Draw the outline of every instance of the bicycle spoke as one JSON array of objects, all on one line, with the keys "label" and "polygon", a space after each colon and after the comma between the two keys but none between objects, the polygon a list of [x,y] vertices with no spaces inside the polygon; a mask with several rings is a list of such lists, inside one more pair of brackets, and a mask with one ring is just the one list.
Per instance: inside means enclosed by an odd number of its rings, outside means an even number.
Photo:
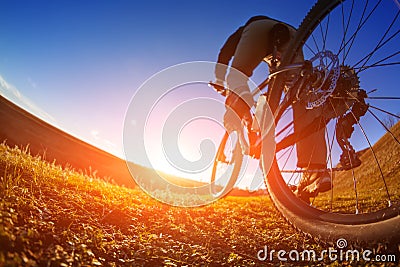
[{"label": "bicycle spoke", "polygon": [[[384,177],[382,169],[375,152],[368,137],[367,136],[364,129],[358,120],[357,123],[363,134],[369,145],[369,147],[374,157],[376,162],[382,179],[385,186],[385,188],[388,199],[389,207],[391,204],[391,199],[387,185],[385,177]],[[393,138],[399,145],[400,143],[400,142],[390,130],[369,108],[368,110],[369,112],[385,129]],[[400,117],[391,113],[378,108],[374,107],[375,108],[386,113],[393,115],[400,118]],[[357,98],[353,97],[354,100],[359,101]],[[347,93],[351,98],[351,96],[347,91]],[[351,112],[354,117],[356,116]]]},{"label": "bicycle spoke", "polygon": [[[382,62],[399,54],[399,51],[398,51],[387,57],[372,64],[368,66],[366,66],[366,65],[368,61],[373,55],[375,53],[385,44],[390,40],[390,39],[384,43],[377,47],[372,51],[365,57],[361,59],[356,63],[353,65],[354,69],[358,69],[362,70],[367,69],[371,67],[375,67],[380,66],[378,67],[385,66],[397,65],[400,63],[398,62],[385,63],[379,64]],[[361,67],[357,67],[357,65],[361,63],[363,61],[365,61]],[[396,36],[399,32],[400,34],[400,29],[396,32]],[[391,36],[394,37],[395,37],[395,35]]]},{"label": "bicycle spoke", "polygon": [[[359,198],[357,188],[357,180],[355,175],[354,168],[351,169],[352,174],[351,175],[353,183],[353,189],[355,196],[355,214],[359,214]],[[340,117],[337,112],[333,104],[332,107],[335,113],[337,118]],[[351,158],[350,151],[346,151],[348,159],[349,158]],[[343,125],[341,124],[338,126],[341,127],[341,128],[344,133]],[[336,133],[336,127],[339,125],[336,123],[335,131]],[[348,109],[350,109],[349,106]],[[353,115],[354,117],[354,114]]]},{"label": "bicycle spoke", "polygon": [[[386,193],[388,198],[389,206],[391,205],[391,200],[387,185],[382,169],[378,159],[370,141],[364,129],[358,120],[357,123],[367,142],[368,142],[369,148],[371,151],[379,170],[380,174],[381,177],[385,186]],[[351,112],[354,117],[356,116]]]},{"label": "bicycle spoke", "polygon": [[[335,139],[333,134],[332,139],[330,139],[329,131],[326,128],[325,133],[327,139],[328,147],[328,151],[327,166],[330,165],[330,170],[334,169],[333,168],[333,161],[332,157],[333,151],[333,144]],[[331,189],[330,204],[330,208],[332,211],[333,201],[333,189],[331,184]],[[331,173],[331,177],[333,178],[332,174],[332,170]],[[330,140],[332,141],[329,141]]]},{"label": "bicycle spoke", "polygon": [[315,51],[310,48],[310,51],[315,55],[322,50],[319,49],[319,47],[315,38],[314,34],[313,33],[312,37],[314,44],[316,48],[317,52],[313,52]]},{"label": "bicycle spoke", "polygon": [[[355,31],[350,38],[344,45],[344,47],[349,43],[347,42],[351,41],[347,51],[347,54],[344,55],[344,61],[346,60],[349,53],[353,45],[356,38],[356,37],[361,29],[369,19],[381,2],[383,0],[379,0],[378,2],[370,12],[364,20],[363,20],[368,4],[369,1],[367,0],[365,4],[363,12],[356,30]],[[339,50],[338,54],[342,51],[340,50]]]},{"label": "bicycle spoke", "polygon": [[[332,139],[328,147],[329,147],[329,150],[327,166],[328,166],[328,163],[330,163],[330,173],[332,180],[333,178],[333,157],[332,159],[334,141],[335,139],[335,134],[333,134]],[[333,183],[331,183],[330,205],[330,210],[333,210]],[[329,100],[329,103],[336,115],[337,118],[338,116],[338,114],[331,100]],[[329,132],[326,128],[326,135],[329,142]],[[336,122],[334,133],[336,132],[337,124]]]},{"label": "bicycle spoke", "polygon": [[400,119],[400,116],[395,114],[382,109],[371,105],[368,106],[372,108],[380,111],[396,118]]},{"label": "bicycle spoke", "polygon": [[[364,99],[380,100],[400,100],[400,97],[392,97],[380,96],[374,97],[368,96]],[[350,98],[349,97],[337,96],[330,96],[330,98],[335,99],[341,99],[345,100]],[[353,97],[352,99],[354,99]],[[394,116],[396,116],[395,114]]]},{"label": "bicycle spoke", "polygon": [[288,164],[289,160],[292,155],[294,148],[294,146],[291,146],[291,148],[286,150],[284,153],[282,153],[281,157],[277,159],[279,160],[283,158],[283,156],[287,155],[286,159],[283,165],[282,164],[282,169],[285,169],[287,164]]},{"label": "bicycle spoke", "polygon": [[369,113],[372,114],[372,115],[385,129],[393,138],[398,144],[400,144],[399,140],[396,137],[391,131],[385,124],[385,123],[382,122],[372,111],[368,109]]},{"label": "bicycle spoke", "polygon": [[[294,129],[294,125],[293,120],[288,124],[280,131],[279,132],[279,133],[275,135],[278,136],[283,133],[286,132],[284,138],[288,136]],[[291,149],[288,149],[283,152],[279,157],[277,160],[279,161],[280,160],[289,153],[289,154],[286,158],[286,160],[282,168],[283,169],[285,168],[287,163],[288,163],[289,159],[292,154],[294,146],[292,146]]]},{"label": "bicycle spoke", "polygon": [[[362,67],[356,67],[353,69],[358,70],[362,69],[362,71],[363,71],[370,68],[377,67],[392,66],[396,65],[400,65],[400,62],[392,62],[390,63],[385,63],[379,64],[375,63],[375,64]],[[358,73],[361,71],[356,72]]]},{"label": "bicycle spoke", "polygon": [[310,45],[306,44],[303,46],[306,47],[313,55],[314,56],[318,53],[316,52],[312,49]]},{"label": "bicycle spoke", "polygon": [[[335,139],[335,135],[333,135],[332,140],[332,141],[329,148],[330,154],[329,156],[330,160],[330,175],[332,180],[330,192],[330,209],[332,212],[333,208],[333,177],[334,179],[333,170],[333,161],[332,157],[333,145]],[[337,124],[336,126],[335,124],[335,132],[336,130]],[[328,135],[328,139],[329,141],[329,137]]]},{"label": "bicycle spoke", "polygon": [[355,194],[355,202],[356,200],[355,207],[355,214],[359,214],[359,202],[357,188],[357,178],[356,180],[354,169],[351,169],[352,173],[353,181],[353,187]]},{"label": "bicycle spoke", "polygon": [[[367,110],[385,129],[393,138],[396,142],[400,144],[399,140],[396,137],[385,124],[381,119],[369,109]],[[398,116],[396,115],[381,109],[371,106],[369,106],[391,115],[396,117],[400,119],[400,116]],[[360,100],[355,97],[352,97],[348,92],[346,93],[350,96],[348,97],[358,102],[360,102]]]},{"label": "bicycle spoke", "polygon": [[379,97],[367,97],[367,99],[383,100],[400,100],[400,97],[389,97],[381,96]]},{"label": "bicycle spoke", "polygon": [[[290,171],[286,172],[285,170],[282,170],[283,174],[284,172],[292,174],[290,176],[288,180],[287,178],[286,184],[289,185],[297,186],[297,185],[299,182],[301,178],[298,178],[299,175],[298,174],[301,172],[298,172],[298,168],[296,168],[296,171]],[[297,175],[297,179],[296,178]]]},{"label": "bicycle spoke", "polygon": [[[323,43],[322,46],[322,51],[325,51],[326,47],[327,34],[329,26],[330,13],[327,17],[327,22],[324,24],[326,24],[325,31],[322,27],[322,24],[319,24],[320,32],[321,32],[322,42]],[[327,59],[325,59],[325,65],[327,65]]]},{"label": "bicycle spoke", "polygon": [[[356,30],[352,35],[347,42],[346,41],[340,49],[339,48],[338,54],[340,54],[343,48],[344,49],[345,49],[348,43],[351,41],[350,47],[347,49],[347,53],[344,53],[343,56],[343,61],[344,63],[346,59],[348,54],[349,53],[355,38],[358,32],[361,28],[361,22],[364,17],[368,4],[368,0],[367,0],[362,13],[361,18],[358,25]],[[350,21],[349,22],[350,24]]]},{"label": "bicycle spoke", "polygon": [[[341,5],[342,20],[343,32],[343,36],[339,51],[341,51],[341,49],[344,43],[346,43],[346,39],[348,30],[353,12],[354,4],[354,0],[353,0],[351,6],[347,23],[344,23],[345,18],[344,13],[344,5]],[[344,60],[345,60],[344,56],[346,53],[346,47],[344,47],[344,52],[342,58],[342,65],[344,64]],[[346,27],[343,26],[347,25],[346,26]]]},{"label": "bicycle spoke", "polygon": [[[385,58],[378,61],[367,67],[361,68],[357,71],[357,74],[367,69],[374,67],[380,66],[382,62],[400,54],[400,51],[398,51],[386,57]],[[396,65],[400,63],[398,62],[391,62],[393,63],[382,64],[382,66]]]},{"label": "bicycle spoke", "polygon": [[396,37],[400,30],[399,30],[393,34],[385,40],[386,35],[388,34],[391,28],[392,28],[400,13],[400,10],[396,15],[395,17],[386,31],[383,35],[374,49],[368,54],[361,59],[356,63],[353,65],[354,67],[364,61],[363,65],[360,67],[362,68],[366,65],[369,60],[373,55],[375,53],[386,44],[395,37]]}]

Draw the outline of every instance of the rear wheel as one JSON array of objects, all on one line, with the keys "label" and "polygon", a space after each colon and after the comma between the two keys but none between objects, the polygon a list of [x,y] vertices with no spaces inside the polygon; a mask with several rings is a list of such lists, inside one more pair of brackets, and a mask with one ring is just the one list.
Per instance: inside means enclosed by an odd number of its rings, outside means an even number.
[{"label": "rear wheel", "polygon": [[[319,74],[317,81],[300,96],[300,101],[311,110],[319,110],[321,126],[313,129],[325,131],[326,144],[315,144],[308,149],[318,151],[325,145],[327,150],[326,165],[333,179],[333,189],[312,199],[310,204],[299,199],[290,189],[298,184],[304,171],[297,167],[296,143],[303,138],[294,131],[293,109],[291,105],[283,107],[284,95],[283,91],[284,77],[278,75],[269,92],[269,105],[275,114],[277,151],[273,165],[265,181],[271,196],[278,209],[294,226],[311,235],[326,240],[334,241],[340,238],[355,241],[399,243],[400,237],[400,141],[399,107],[400,61],[400,28],[399,7],[397,1],[376,1],[372,3],[362,0],[344,1],[320,0],[310,11],[301,24],[295,39],[281,61],[283,66],[293,62],[298,52],[302,49],[306,60],[312,60],[313,70]],[[351,127],[343,122],[345,115],[352,122]],[[315,127],[315,120],[307,128]],[[325,171],[325,169],[316,169],[311,171]],[[349,139],[345,133],[351,132]],[[281,112],[275,112],[282,107]]]}]

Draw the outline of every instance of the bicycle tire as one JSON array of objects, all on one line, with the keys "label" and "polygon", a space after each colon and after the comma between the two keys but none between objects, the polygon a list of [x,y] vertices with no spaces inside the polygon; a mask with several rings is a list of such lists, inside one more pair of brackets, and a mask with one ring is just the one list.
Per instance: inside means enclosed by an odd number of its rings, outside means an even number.
[{"label": "bicycle tire", "polygon": [[[315,208],[307,204],[295,196],[286,183],[279,168],[276,155],[272,167],[269,169],[262,166],[264,173],[268,173],[265,177],[265,183],[272,200],[279,212],[296,228],[306,234],[324,241],[333,242],[341,238],[356,243],[381,243],[398,244],[400,237],[400,207],[396,205],[376,212],[364,214],[340,214],[323,211]],[[343,1],[339,0],[319,0],[310,10],[300,25],[295,38],[290,44],[286,54],[282,56],[282,64],[283,66],[291,63],[297,51],[302,48],[306,41],[318,24],[322,20]],[[283,77],[278,75],[268,93],[269,101],[272,112],[277,111],[283,90]],[[275,118],[276,122],[280,118]]]},{"label": "bicycle tire", "polygon": [[[226,146],[229,136],[228,132],[226,132],[223,137],[220,144],[215,157],[214,160],[212,171],[210,187],[211,193],[215,198],[219,198],[224,196],[229,193],[234,186],[239,176],[242,165],[243,159],[243,155],[238,141],[235,145],[232,152],[232,156],[229,160],[229,162],[222,162],[221,159],[225,158],[225,154]],[[219,165],[233,165],[232,174],[228,173],[228,181],[223,185],[217,185],[217,179],[222,178],[217,175]]]}]

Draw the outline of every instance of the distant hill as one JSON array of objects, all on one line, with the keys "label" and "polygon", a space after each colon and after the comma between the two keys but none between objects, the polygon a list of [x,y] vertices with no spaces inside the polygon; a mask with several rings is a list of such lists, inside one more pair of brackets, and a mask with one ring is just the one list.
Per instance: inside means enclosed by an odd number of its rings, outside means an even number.
[{"label": "distant hill", "polygon": [[69,165],[76,169],[80,169],[84,171],[96,171],[96,175],[100,176],[106,176],[112,178],[116,183],[131,187],[134,186],[134,182],[130,175],[127,167],[125,161],[115,156],[89,144],[57,128],[29,113],[0,95],[0,141],[4,141],[10,146],[15,146],[24,147],[28,146],[32,155],[41,155],[46,160],[51,162],[55,160],[59,164],[63,166]]},{"label": "distant hill", "polygon": [[[17,146],[23,148],[28,146],[32,155],[40,155],[47,161],[51,162],[55,161],[62,166],[69,166],[87,173],[91,172],[95,172],[98,177],[107,177],[112,179],[115,183],[129,187],[134,187],[136,184],[124,160],[104,151],[81,140],[53,126],[21,108],[0,95],[0,142],[5,142],[10,146]],[[134,176],[140,179],[149,179],[155,175],[161,174],[168,182],[184,187],[201,187],[204,183],[167,174],[133,163],[129,163]],[[234,189],[232,195],[249,195],[247,190]],[[155,189],[165,189],[165,185],[154,185]],[[254,195],[258,193],[251,193],[250,195]]]},{"label": "distant hill", "polygon": [[[41,155],[46,160],[50,162],[54,161],[63,166],[68,166],[85,171],[95,171],[97,176],[102,177],[110,177],[118,184],[130,187],[135,186],[135,184],[124,160],[104,151],[81,140],[51,125],[19,107],[0,95],[0,127],[0,142],[5,141],[7,145],[11,146],[28,147],[32,155]],[[138,165],[130,162],[130,166],[135,176],[140,176],[148,178],[159,174],[155,170]],[[202,185],[202,183],[165,174],[163,174],[170,182],[187,187],[193,187]]]}]

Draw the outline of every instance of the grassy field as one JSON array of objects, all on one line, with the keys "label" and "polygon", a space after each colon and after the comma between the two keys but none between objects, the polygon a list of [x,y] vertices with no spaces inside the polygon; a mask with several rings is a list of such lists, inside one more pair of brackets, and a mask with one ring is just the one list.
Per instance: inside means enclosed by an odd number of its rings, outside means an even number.
[{"label": "grassy field", "polygon": [[[281,262],[275,257],[271,260],[259,261],[256,253],[267,245],[270,250],[314,250],[318,252],[329,248],[329,244],[322,244],[295,231],[277,212],[267,196],[255,197],[228,197],[210,205],[196,208],[181,208],[165,205],[153,199],[138,189],[130,189],[118,186],[98,178],[94,174],[86,175],[48,163],[39,157],[32,157],[25,151],[2,144],[0,150],[0,266],[194,266],[234,266],[291,265],[286,262]],[[320,265],[331,264],[335,266],[349,264],[345,262],[332,262],[326,261],[307,261],[292,263],[296,265]]]}]

